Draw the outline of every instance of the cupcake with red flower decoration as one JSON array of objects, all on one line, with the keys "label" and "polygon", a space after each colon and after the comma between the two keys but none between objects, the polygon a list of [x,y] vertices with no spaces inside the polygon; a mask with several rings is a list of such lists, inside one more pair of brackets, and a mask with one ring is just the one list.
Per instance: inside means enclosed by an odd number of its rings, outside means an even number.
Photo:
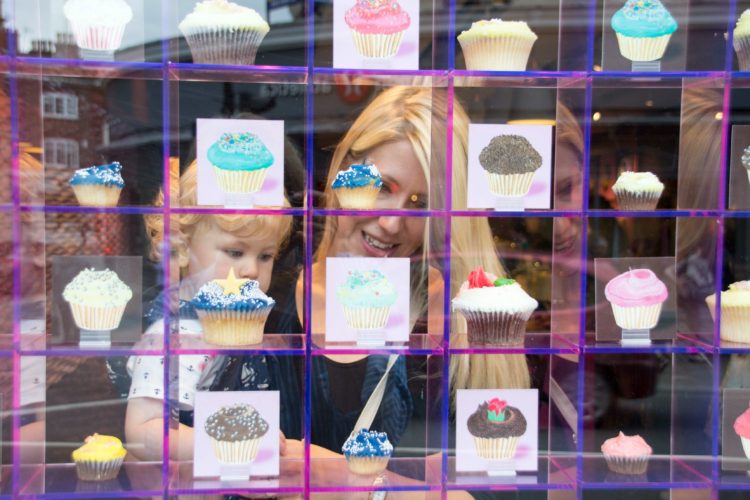
[{"label": "cupcake with red flower decoration", "polygon": [[356,4],[345,12],[345,22],[351,30],[357,52],[365,58],[389,58],[394,56],[398,53],[404,33],[410,25],[411,19],[407,12],[403,10],[397,0],[357,0]]},{"label": "cupcake with red flower decoration", "polygon": [[519,409],[508,405],[506,401],[494,398],[488,402],[481,403],[476,410],[469,418],[467,422],[467,427],[474,440],[477,455],[481,458],[489,460],[508,460],[514,457],[520,438],[525,434],[527,427],[527,421]]},{"label": "cupcake with red flower decoration", "polygon": [[493,274],[484,272],[481,266],[470,273],[467,281],[463,283],[457,295],[452,301],[453,309],[463,315],[467,322],[467,336],[470,344],[510,345],[522,345],[527,322],[533,312],[538,306],[538,302],[527,294],[515,280],[507,278],[499,278]]}]

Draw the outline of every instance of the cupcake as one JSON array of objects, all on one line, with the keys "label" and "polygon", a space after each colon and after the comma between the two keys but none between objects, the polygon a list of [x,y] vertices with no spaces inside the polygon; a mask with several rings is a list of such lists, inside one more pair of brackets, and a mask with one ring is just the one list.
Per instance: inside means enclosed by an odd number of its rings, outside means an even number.
[{"label": "cupcake", "polygon": [[733,34],[733,46],[737,55],[738,63],[740,71],[750,71],[750,9],[743,12],[737,22]]},{"label": "cupcake", "polygon": [[608,466],[611,471],[616,473],[634,475],[643,474],[646,472],[649,458],[652,453],[652,449],[641,436],[637,435],[633,436],[627,436],[620,432],[618,436],[613,438],[608,439],[602,444],[601,449]]},{"label": "cupcake", "polygon": [[[740,343],[750,343],[750,281],[741,281],[729,285],[729,289],[721,293],[721,313],[720,338],[726,341]],[[705,299],[710,311],[711,317],[715,319],[716,294],[712,294]]]},{"label": "cupcake", "polygon": [[634,269],[619,275],[609,281],[605,287],[605,296],[611,305],[617,326],[626,330],[632,330],[653,329],[658,324],[663,302],[668,298],[668,292],[664,283],[649,269]]},{"label": "cupcake", "polygon": [[492,274],[484,272],[481,266],[470,273],[467,281],[463,283],[457,295],[452,301],[453,309],[463,315],[467,322],[467,336],[470,344],[482,344],[510,346],[523,344],[527,321],[538,306],[538,302],[527,294],[514,279],[498,278]]},{"label": "cupcake", "polygon": [[525,434],[527,427],[527,422],[524,416],[518,408],[507,405],[506,401],[495,398],[490,401],[481,403],[475,412],[470,415],[467,422],[468,431],[473,436],[477,455],[481,458],[488,460],[508,460],[514,457],[520,438]]},{"label": "cupcake", "polygon": [[733,426],[735,432],[740,438],[744,452],[747,458],[750,459],[750,409],[747,409],[735,419]]},{"label": "cupcake", "polygon": [[611,25],[616,34],[621,55],[631,61],[642,62],[658,60],[662,58],[672,34],[676,31],[678,26],[675,20],[659,0],[627,0],[624,6],[615,13],[611,20]]},{"label": "cupcake", "polygon": [[72,452],[72,458],[75,464],[78,478],[83,481],[108,481],[116,478],[127,452],[117,437],[95,434],[84,439],[84,445],[78,448]]},{"label": "cupcake", "polygon": [[657,176],[649,172],[622,172],[612,187],[615,194],[620,210],[655,210],[665,186],[659,180]]},{"label": "cupcake", "polygon": [[109,164],[80,169],[76,170],[69,182],[78,201],[81,206],[112,207],[116,206],[121,192],[124,186],[124,181],[121,175],[122,167],[117,161]]},{"label": "cupcake", "polygon": [[535,173],[542,165],[542,157],[525,137],[517,135],[500,135],[493,138],[490,142],[481,152],[479,158],[480,165],[486,171],[490,191],[497,196],[510,197],[523,197],[528,193]]},{"label": "cupcake", "polygon": [[216,345],[233,346],[258,344],[262,342],[264,325],[269,314],[276,302],[260,290],[258,282],[254,280],[236,278],[232,267],[226,279],[212,280],[201,287],[191,302],[196,311],[202,327],[205,342]]},{"label": "cupcake", "polygon": [[209,162],[213,165],[219,187],[226,193],[254,193],[260,191],[269,167],[274,163],[274,156],[257,135],[250,133],[224,133],[219,139],[209,147],[207,154]]},{"label": "cupcake", "polygon": [[390,58],[397,54],[402,40],[403,34],[410,25],[410,16],[402,9],[397,0],[357,0],[355,5],[346,10],[344,19],[352,34],[355,47],[360,55],[367,58]]},{"label": "cupcake", "polygon": [[353,164],[347,169],[338,172],[332,184],[333,191],[336,195],[342,208],[347,209],[372,209],[382,186],[382,179],[378,170],[374,164],[365,164]]},{"label": "cupcake", "polygon": [[208,417],[205,422],[204,427],[206,433],[210,439],[215,457],[221,464],[249,464],[256,458],[261,443],[269,428],[268,424],[253,406],[243,403],[222,407]]},{"label": "cupcake", "polygon": [[353,433],[345,442],[342,448],[342,451],[347,460],[349,470],[353,473],[361,475],[376,475],[381,473],[386,469],[389,459],[393,452],[393,446],[389,441],[386,433],[364,429],[360,429],[357,433]]},{"label": "cupcake", "polygon": [[120,48],[125,28],[128,22],[132,21],[133,13],[131,7],[123,0],[69,0],[64,4],[63,11],[69,23],[78,47],[85,50],[105,53],[112,52]]},{"label": "cupcake", "polygon": [[467,70],[508,71],[525,71],[532,48],[538,37],[529,27],[527,23],[522,21],[504,21],[500,19],[475,21],[469,30],[463,31],[457,38],[462,48]]},{"label": "cupcake", "polygon": [[99,272],[91,268],[80,271],[71,282],[66,285],[63,291],[63,299],[69,303],[76,326],[81,329],[95,331],[108,331],[118,328],[128,302],[133,296],[131,288],[122,281],[115,272],[108,269]]},{"label": "cupcake", "polygon": [[345,319],[350,328],[357,330],[368,330],[385,328],[392,307],[396,300],[397,294],[395,287],[381,271],[373,270],[369,271],[350,271],[345,282],[337,288],[336,293],[339,300],[343,307]]},{"label": "cupcake", "polygon": [[747,172],[748,178],[750,181],[750,146],[747,146],[743,151],[742,157],[741,158],[741,162],[743,166],[746,170]]},{"label": "cupcake", "polygon": [[196,4],[195,9],[180,22],[179,29],[185,37],[190,48],[194,63],[213,64],[246,65],[254,64],[258,48],[266,34],[271,30],[268,24],[255,10],[224,0],[205,0]]}]

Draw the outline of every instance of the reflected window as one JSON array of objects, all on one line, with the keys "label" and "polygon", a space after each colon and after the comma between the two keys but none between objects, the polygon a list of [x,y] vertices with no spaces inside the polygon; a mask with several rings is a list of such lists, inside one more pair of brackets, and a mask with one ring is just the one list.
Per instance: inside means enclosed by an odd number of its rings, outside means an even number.
[{"label": "reflected window", "polygon": [[69,139],[55,138],[48,138],[44,140],[44,162],[46,167],[68,167],[79,168],[79,145],[77,141]]},{"label": "reflected window", "polygon": [[46,118],[71,119],[78,119],[79,115],[78,108],[78,96],[71,94],[53,92],[55,93],[43,93],[43,116]]}]

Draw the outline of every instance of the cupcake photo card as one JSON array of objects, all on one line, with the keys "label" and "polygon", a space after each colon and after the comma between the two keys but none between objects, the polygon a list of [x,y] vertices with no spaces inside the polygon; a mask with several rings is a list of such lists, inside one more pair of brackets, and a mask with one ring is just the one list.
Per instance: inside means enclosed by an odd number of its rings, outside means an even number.
[{"label": "cupcake photo card", "polygon": [[745,471],[750,472],[750,389],[727,389],[723,391],[721,451],[722,457],[722,470],[729,471]]},{"label": "cupcake photo card", "polygon": [[412,0],[333,0],[334,7],[333,42],[333,66],[337,68],[358,69],[382,69],[419,70],[419,2]]},{"label": "cupcake photo card", "polygon": [[494,476],[511,476],[518,472],[532,472],[538,470],[538,418],[539,398],[537,389],[482,389],[480,390],[458,390],[456,408],[456,472],[482,472]]},{"label": "cupcake photo card", "polygon": [[382,345],[386,342],[407,342],[409,338],[410,294],[410,264],[408,258],[376,258],[354,257],[349,258],[335,257],[326,259],[326,294],[325,341],[330,342],[357,342],[361,344]]},{"label": "cupcake photo card", "polygon": [[733,125],[731,135],[730,165],[729,180],[729,208],[733,210],[745,210],[750,209],[750,125]]},{"label": "cupcake photo card", "polygon": [[653,340],[673,340],[676,336],[676,259],[672,257],[654,257],[650,258],[598,258],[594,261],[596,309],[596,341],[618,341],[624,344],[639,345],[647,345]]},{"label": "cupcake photo card", "polygon": [[284,120],[197,119],[198,205],[224,206],[228,208],[279,207],[283,205],[284,187]]},{"label": "cupcake photo card", "polygon": [[279,408],[280,402],[279,391],[234,391],[220,392],[200,391],[195,394],[194,429],[194,456],[193,465],[195,477],[218,477],[222,480],[247,480],[252,476],[279,476]]},{"label": "cupcake photo card", "polygon": [[467,208],[472,209],[490,208],[500,211],[522,211],[526,209],[549,209],[551,197],[553,126],[545,125],[473,124],[469,124],[468,180]]}]

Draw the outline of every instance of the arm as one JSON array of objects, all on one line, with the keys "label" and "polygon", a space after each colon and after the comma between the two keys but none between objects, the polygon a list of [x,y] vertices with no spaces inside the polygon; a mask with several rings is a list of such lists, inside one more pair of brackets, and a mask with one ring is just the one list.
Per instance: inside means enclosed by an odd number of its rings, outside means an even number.
[{"label": "arm", "polygon": [[[163,458],[162,454],[163,438],[163,401],[158,399],[146,397],[131,398],[128,402],[125,425],[125,434],[128,445],[128,451],[137,459],[143,461],[159,461]],[[180,423],[177,429],[170,428],[169,432],[170,444],[170,458],[174,460],[192,460],[193,454],[193,429]]]},{"label": "arm", "polygon": [[428,334],[435,336],[442,336],[444,323],[444,310],[443,306],[444,296],[444,282],[441,274],[435,267],[430,267],[428,277]]}]

